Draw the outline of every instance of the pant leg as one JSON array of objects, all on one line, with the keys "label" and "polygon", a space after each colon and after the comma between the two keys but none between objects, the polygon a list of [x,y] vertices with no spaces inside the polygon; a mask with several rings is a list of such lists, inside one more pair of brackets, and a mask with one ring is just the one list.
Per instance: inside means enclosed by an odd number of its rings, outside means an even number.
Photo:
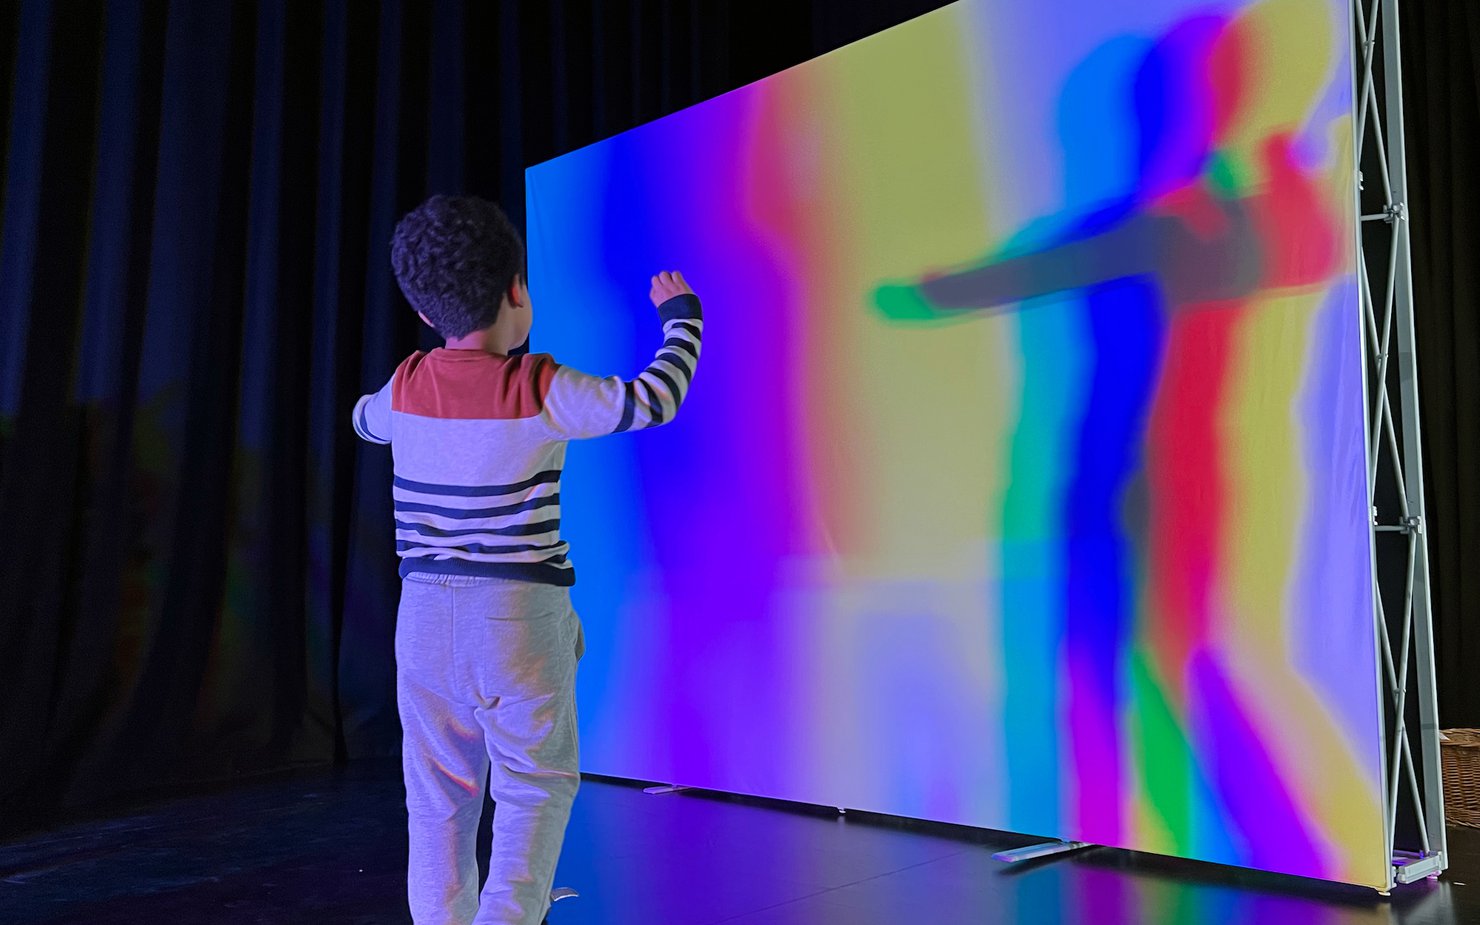
[{"label": "pant leg", "polygon": [[[478,680],[484,698],[475,712],[491,762],[489,787],[496,804],[489,872],[475,922],[481,925],[537,925],[548,911],[554,874],[580,778],[574,672],[583,641],[579,620],[571,607],[568,589],[509,582],[479,591],[484,618],[476,623],[481,642],[459,654],[474,660],[467,668]],[[470,630],[466,622],[458,630]]]},{"label": "pant leg", "polygon": [[458,694],[454,660],[453,587],[410,579],[404,582],[396,632],[397,698],[403,729],[402,763],[407,796],[409,848],[408,871],[408,900],[415,925],[469,925],[478,907],[478,871],[475,850],[488,762],[483,729],[476,718],[474,705]]}]

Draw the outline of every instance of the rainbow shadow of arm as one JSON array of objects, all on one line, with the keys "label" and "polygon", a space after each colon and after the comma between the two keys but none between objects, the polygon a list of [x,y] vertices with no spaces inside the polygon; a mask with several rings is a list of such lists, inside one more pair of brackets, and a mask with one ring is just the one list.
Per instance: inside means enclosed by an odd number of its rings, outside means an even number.
[{"label": "rainbow shadow of arm", "polygon": [[1213,221],[1197,223],[1183,215],[1139,212],[1105,230],[1087,233],[1082,228],[1039,250],[1008,256],[958,272],[925,276],[914,282],[884,284],[875,291],[875,305],[885,317],[898,322],[946,321],[969,311],[974,316],[1004,312],[1034,298],[1141,276],[1153,276],[1171,308],[1243,299],[1260,289],[1265,263],[1253,217],[1244,200],[1205,200],[1202,207],[1213,210]]}]

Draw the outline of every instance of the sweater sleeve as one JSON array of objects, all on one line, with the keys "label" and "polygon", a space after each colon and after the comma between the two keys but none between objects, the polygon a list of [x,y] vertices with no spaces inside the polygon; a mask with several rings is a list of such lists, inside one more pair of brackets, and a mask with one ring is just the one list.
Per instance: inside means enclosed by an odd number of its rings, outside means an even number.
[{"label": "sweater sleeve", "polygon": [[598,378],[564,366],[556,372],[545,399],[544,412],[552,429],[564,439],[581,439],[658,426],[674,419],[685,399],[698,364],[703,326],[701,305],[697,297],[687,293],[668,300],[659,307],[665,339],[652,362],[633,379],[625,380],[616,376]]},{"label": "sweater sleeve", "polygon": [[391,399],[393,377],[377,392],[361,396],[355,406],[352,417],[352,422],[355,432],[360,438],[376,444],[389,444],[391,440]]}]

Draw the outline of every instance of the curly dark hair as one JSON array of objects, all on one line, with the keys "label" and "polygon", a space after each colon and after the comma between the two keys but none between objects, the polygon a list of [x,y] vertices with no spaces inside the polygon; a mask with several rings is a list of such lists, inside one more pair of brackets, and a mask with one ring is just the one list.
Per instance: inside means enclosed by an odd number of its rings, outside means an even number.
[{"label": "curly dark hair", "polygon": [[391,241],[391,261],[398,284],[411,306],[430,320],[437,333],[446,338],[459,338],[495,323],[503,297],[524,271],[525,249],[521,236],[502,209],[493,202],[471,196],[438,195],[432,196],[400,220]]}]

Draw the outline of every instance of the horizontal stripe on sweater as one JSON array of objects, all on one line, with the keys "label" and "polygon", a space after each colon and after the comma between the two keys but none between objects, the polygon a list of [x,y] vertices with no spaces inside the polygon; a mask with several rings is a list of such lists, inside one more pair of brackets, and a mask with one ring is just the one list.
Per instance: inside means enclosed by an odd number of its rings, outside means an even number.
[{"label": "horizontal stripe on sweater", "polygon": [[[469,529],[469,533],[488,534],[502,536],[529,536],[555,532],[559,530],[560,520],[556,519],[526,524],[513,524],[506,526]],[[397,530],[404,530],[418,532],[414,523],[397,519],[396,524]]]},{"label": "horizontal stripe on sweater", "polygon": [[421,493],[453,496],[476,497],[494,496],[525,491],[538,485],[556,483],[560,480],[562,470],[545,470],[523,481],[506,485],[472,486],[446,485],[414,481],[397,476],[393,478],[393,487]]},{"label": "horizontal stripe on sweater", "polygon": [[503,517],[521,513],[525,513],[560,504],[559,492],[515,504],[484,508],[468,508],[450,507],[399,499],[393,499],[395,512],[423,513],[462,520]]},{"label": "horizontal stripe on sweater", "polygon": [[[395,543],[397,550],[414,556],[427,555],[443,555],[453,552],[469,554],[463,558],[473,555],[484,556],[500,556],[522,554],[532,552],[547,552],[565,547],[564,542],[542,546],[533,545],[493,546],[478,544],[466,544],[450,547],[439,547],[399,540]],[[566,560],[566,555],[562,552],[535,560],[555,564],[563,564]]]}]

